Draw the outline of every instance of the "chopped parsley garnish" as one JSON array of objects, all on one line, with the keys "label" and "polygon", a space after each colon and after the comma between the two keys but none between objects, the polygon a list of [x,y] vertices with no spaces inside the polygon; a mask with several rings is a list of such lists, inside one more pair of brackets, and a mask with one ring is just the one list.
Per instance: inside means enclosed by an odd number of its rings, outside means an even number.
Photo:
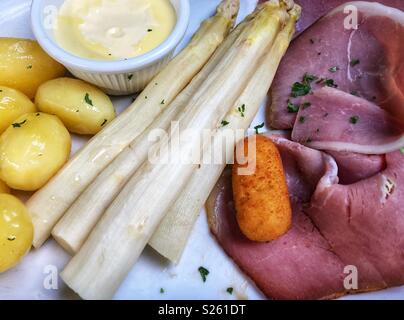
[{"label": "chopped parsley garnish", "polygon": [[299,108],[299,105],[293,103],[289,100],[288,99],[287,108],[288,112],[290,113],[294,113],[298,112]]},{"label": "chopped parsley garnish", "polygon": [[36,116],[40,116],[40,113],[36,113]]},{"label": "chopped parsley garnish", "polygon": [[102,127],[106,124],[108,120],[106,119],[104,119],[103,123],[101,124],[101,128]]},{"label": "chopped parsley garnish", "polygon": [[350,94],[355,96],[359,97],[359,93],[356,91],[351,91]]},{"label": "chopped parsley garnish", "polygon": [[148,96],[145,96],[145,99],[148,99]]},{"label": "chopped parsley garnish", "polygon": [[326,79],[325,81],[325,85],[329,87],[336,88],[339,86],[333,81],[335,80],[332,79]]},{"label": "chopped parsley garnish", "polygon": [[33,66],[32,65],[28,65],[27,68],[28,69],[32,69]]},{"label": "chopped parsley garnish", "polygon": [[226,289],[227,293],[229,293],[231,296],[233,294],[233,290],[235,290],[231,287],[230,287]]},{"label": "chopped parsley garnish", "polygon": [[162,295],[165,291],[164,288],[160,288],[160,292]]},{"label": "chopped parsley garnish", "polygon": [[128,80],[131,80],[133,78],[133,74],[129,74],[128,76]]},{"label": "chopped parsley garnish", "polygon": [[300,116],[299,118],[299,122],[303,124],[306,120],[304,116]]},{"label": "chopped parsley garnish", "polygon": [[86,103],[92,106],[93,106],[93,103],[91,99],[90,100],[90,96],[88,92],[87,94],[86,92],[85,97],[84,99]]},{"label": "chopped parsley garnish", "polygon": [[230,123],[228,121],[224,120],[222,120],[221,123],[222,127],[226,126]]},{"label": "chopped parsley garnish", "polygon": [[353,67],[359,64],[360,64],[360,60],[358,59],[354,59],[350,61],[350,66]]},{"label": "chopped parsley garnish", "polygon": [[165,104],[165,100],[163,99],[161,102],[162,106],[163,105]]},{"label": "chopped parsley garnish", "polygon": [[350,123],[355,124],[359,121],[359,117],[357,116],[352,116],[350,119]]},{"label": "chopped parsley garnish", "polygon": [[79,110],[74,111],[77,113],[79,113]]},{"label": "chopped parsley garnish", "polygon": [[16,236],[10,236],[6,239],[9,241],[14,241],[16,238]]},{"label": "chopped parsley garnish", "polygon": [[404,156],[404,147],[402,147],[401,149],[400,147],[400,151]]},{"label": "chopped parsley garnish", "polygon": [[153,30],[154,29],[149,29],[151,28],[147,29],[147,32],[152,32]]},{"label": "chopped parsley garnish", "polygon": [[340,70],[341,69],[337,66],[332,66],[334,67],[330,67],[329,70],[330,72],[334,73]]},{"label": "chopped parsley garnish", "polygon": [[259,129],[262,129],[265,125],[265,123],[261,123],[261,124],[254,127],[256,134],[259,134]]},{"label": "chopped parsley garnish", "polygon": [[303,78],[302,82],[295,82],[292,87],[291,96],[293,97],[304,96],[308,94],[311,90],[311,82],[312,82],[318,79],[316,76],[306,73],[303,77]]},{"label": "chopped parsley garnish", "polygon": [[19,123],[14,123],[12,124],[13,128],[19,128],[28,121],[26,120],[23,121]]},{"label": "chopped parsley garnish", "polygon": [[2,90],[0,90],[0,93],[4,91]]},{"label": "chopped parsley garnish", "polygon": [[198,270],[202,278],[203,282],[206,282],[207,278],[208,274],[209,276],[209,271],[205,268],[201,266],[201,267],[198,268]]},{"label": "chopped parsley garnish", "polygon": [[244,117],[245,115],[245,107],[246,107],[244,103],[242,106],[238,107],[238,112],[240,113],[241,117]]},{"label": "chopped parsley garnish", "polygon": [[309,102],[305,102],[302,104],[302,108],[305,109],[310,107],[311,105],[311,103]]}]

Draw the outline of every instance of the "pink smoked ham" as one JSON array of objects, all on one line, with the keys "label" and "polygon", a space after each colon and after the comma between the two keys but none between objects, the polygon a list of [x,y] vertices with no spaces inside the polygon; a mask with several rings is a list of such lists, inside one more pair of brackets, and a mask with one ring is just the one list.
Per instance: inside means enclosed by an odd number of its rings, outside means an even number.
[{"label": "pink smoked ham", "polygon": [[[296,31],[296,35],[298,35],[312,25],[316,21],[324,15],[329,12],[333,9],[347,2],[346,0],[295,0],[294,2],[302,6],[303,9],[301,17],[297,25]],[[369,0],[369,2],[376,2],[392,7],[404,10],[404,0]],[[263,2],[267,0],[262,0],[258,2]]]},{"label": "pink smoked ham", "polygon": [[292,133],[292,140],[299,142],[315,149],[335,151],[352,152],[367,154],[383,154],[395,151],[404,146],[404,124],[398,123],[394,117],[376,105],[366,100],[333,88],[325,87],[315,91],[305,98],[305,107],[299,109]]},{"label": "pink smoked ham", "polygon": [[240,231],[235,216],[231,184],[231,170],[227,170],[217,184],[208,201],[207,208],[211,230],[225,251],[268,297],[276,299],[307,299],[332,298],[344,294],[343,281],[343,272],[344,266],[340,259],[332,252],[330,246],[303,212],[303,205],[309,201],[311,195],[326,169],[322,153],[281,138],[278,144],[286,172],[287,181],[293,207],[293,224],[289,232],[277,240],[267,243],[259,243],[248,240]]},{"label": "pink smoked ham", "polygon": [[311,201],[311,205],[305,211],[327,240],[335,254],[346,264],[357,266],[359,277],[359,287],[364,290],[373,290],[378,288],[402,285],[404,281],[404,211],[402,203],[404,196],[404,154],[399,151],[386,155],[387,169],[370,178],[348,186],[342,186],[337,183],[337,170],[328,171],[319,183]]},{"label": "pink smoked ham", "polygon": [[276,240],[268,243],[256,243],[245,238],[240,231],[236,222],[232,199],[231,178],[228,172],[224,174],[212,194],[207,205],[211,230],[223,248],[269,298],[280,299],[319,299],[336,297],[349,293],[344,287],[344,267],[355,266],[358,271],[359,286],[357,292],[381,289],[390,286],[396,286],[404,283],[404,211],[400,202],[404,195],[404,168],[401,164],[404,158],[400,151],[387,155],[387,168],[374,176],[354,184],[345,186],[338,183],[338,166],[331,156],[283,138],[271,136],[281,152],[294,211],[293,225],[288,233]]},{"label": "pink smoked ham", "polygon": [[[327,86],[331,86],[350,94],[357,95],[375,103],[396,117],[397,121],[404,123],[404,13],[397,9],[376,3],[364,2],[352,2],[348,4],[358,7],[358,29],[345,29],[344,22],[347,16],[344,12],[345,5],[340,6],[324,17],[298,37],[291,45],[281,64],[271,90],[271,104],[268,110],[268,121],[273,128],[282,129],[291,129],[295,123],[296,115],[288,105],[288,101],[294,106],[299,106],[304,98],[303,93],[295,91],[298,97],[291,97],[292,87],[295,83],[303,84],[304,75],[312,90]],[[311,76],[317,76],[314,80]]]}]

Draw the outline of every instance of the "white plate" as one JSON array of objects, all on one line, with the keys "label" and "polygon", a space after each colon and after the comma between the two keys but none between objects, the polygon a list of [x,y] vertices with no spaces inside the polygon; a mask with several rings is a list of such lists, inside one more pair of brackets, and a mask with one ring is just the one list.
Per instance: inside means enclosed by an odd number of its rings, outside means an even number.
[{"label": "white plate", "polygon": [[[190,240],[179,265],[175,266],[170,264],[151,249],[147,248],[116,294],[114,299],[263,299],[264,297],[224,253],[212,237],[208,229],[205,212],[202,212],[194,229]],[[48,266],[56,267],[60,272],[70,257],[52,240],[50,240],[39,250],[32,251],[16,268],[0,275],[0,300],[7,299],[70,299],[78,298],[72,291],[65,286],[60,278],[57,281],[58,289],[46,289]],[[30,0],[0,0],[0,36],[7,36],[32,38],[29,16]],[[198,27],[201,21],[212,14],[219,0],[191,0],[191,21],[186,36],[179,47],[183,47]],[[381,291],[376,293],[352,296],[348,298],[389,299],[401,299],[404,295],[404,287]],[[241,8],[239,16],[239,20],[255,8],[256,0],[241,0]],[[113,98],[116,109],[120,112],[131,102],[132,97]],[[204,284],[198,271],[199,266],[205,266],[210,272],[207,280]],[[74,136],[73,153],[85,143],[85,139]],[[264,118],[264,105],[256,118],[253,125],[262,123]],[[225,291],[229,287],[234,287],[234,294],[230,295]],[[164,288],[164,294],[160,294],[160,288]]]}]

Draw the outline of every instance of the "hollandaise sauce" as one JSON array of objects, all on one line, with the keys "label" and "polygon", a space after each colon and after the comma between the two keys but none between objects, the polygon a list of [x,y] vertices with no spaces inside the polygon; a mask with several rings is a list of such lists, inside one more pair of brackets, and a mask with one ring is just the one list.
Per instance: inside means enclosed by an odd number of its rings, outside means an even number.
[{"label": "hollandaise sauce", "polygon": [[55,39],[62,48],[75,55],[80,57],[98,60],[120,60],[135,57],[151,51],[167,39],[174,28],[176,21],[176,16],[174,8],[169,0],[65,0],[60,8],[57,18],[55,32]]}]

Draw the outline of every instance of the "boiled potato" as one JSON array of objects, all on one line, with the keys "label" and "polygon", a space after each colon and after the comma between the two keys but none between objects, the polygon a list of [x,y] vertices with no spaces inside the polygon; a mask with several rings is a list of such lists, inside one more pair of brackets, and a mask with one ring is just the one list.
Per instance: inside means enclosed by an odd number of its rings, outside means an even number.
[{"label": "boiled potato", "polygon": [[15,266],[29,250],[31,246],[33,238],[33,226],[27,210],[23,203],[12,195],[4,194],[0,194],[0,273],[5,271]]},{"label": "boiled potato", "polygon": [[4,86],[0,86],[0,134],[6,130],[14,121],[16,119],[23,114],[28,113],[35,112],[36,108],[34,104],[27,96],[22,93],[18,91]]},{"label": "boiled potato", "polygon": [[65,68],[46,54],[36,41],[23,39],[11,38],[0,38],[0,85],[2,85],[16,89],[22,92],[32,99],[34,97],[38,87],[44,82],[62,76],[65,72]]},{"label": "boiled potato", "polygon": [[115,113],[113,105],[109,97],[99,89],[83,81],[70,78],[59,78],[47,82],[41,85],[36,95],[35,102],[40,111],[57,115],[71,132],[82,134],[96,134],[108,123],[115,118]]},{"label": "boiled potato", "polygon": [[14,189],[26,191],[33,191],[42,187],[65,163],[68,159],[70,153],[71,143],[71,138],[69,133],[60,120],[55,116],[42,113],[29,113],[18,118],[0,137],[0,179],[4,181],[10,187]]},{"label": "boiled potato", "polygon": [[9,193],[10,191],[9,187],[2,181],[0,179],[0,194],[3,193]]}]

